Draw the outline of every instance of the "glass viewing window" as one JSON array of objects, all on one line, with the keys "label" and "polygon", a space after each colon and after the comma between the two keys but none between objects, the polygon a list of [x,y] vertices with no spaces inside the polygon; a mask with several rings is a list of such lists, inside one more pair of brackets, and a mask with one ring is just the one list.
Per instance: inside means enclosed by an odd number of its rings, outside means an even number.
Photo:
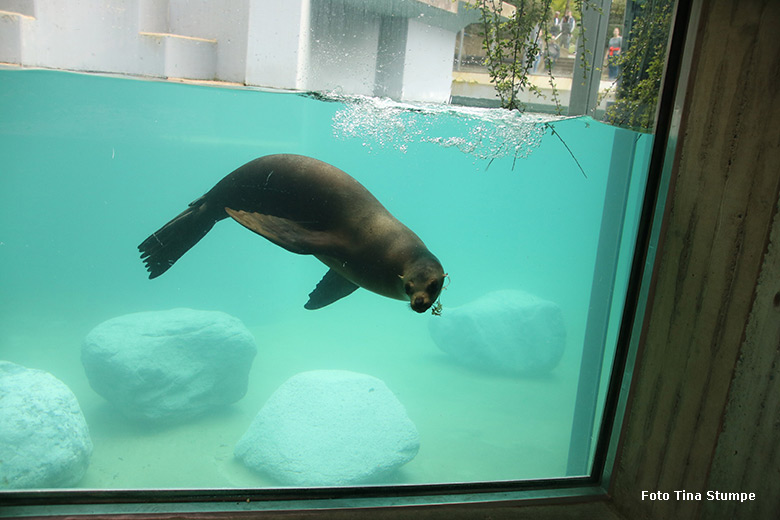
[{"label": "glass viewing window", "polygon": [[[280,508],[498,500],[597,492],[608,467],[634,323],[642,316],[640,284],[657,196],[663,193],[662,160],[686,21],[686,4],[597,1],[572,14],[560,2],[315,0],[210,2],[170,0],[63,6],[54,0],[0,1],[1,58],[0,103],[2,310],[0,320],[0,494],[12,514],[89,511],[126,512],[139,503],[168,503],[171,510]],[[258,226],[277,246],[225,215],[205,237],[162,275],[149,281],[136,247],[156,231],[243,163],[272,154],[301,154],[335,166],[359,182],[439,259],[446,275],[425,312],[362,288],[316,311],[304,308],[326,272],[351,267],[335,253],[294,254],[291,243],[316,236],[340,250],[365,247],[379,220],[364,214],[366,195],[335,196],[325,181],[273,184],[287,170],[275,162],[240,190],[282,200]],[[350,271],[415,294],[408,275],[380,267],[396,250],[385,242]],[[667,59],[666,81],[638,64]],[[311,213],[307,220],[286,215],[293,202]],[[235,196],[217,205],[247,205],[250,195]],[[330,203],[339,213],[320,213]]]}]

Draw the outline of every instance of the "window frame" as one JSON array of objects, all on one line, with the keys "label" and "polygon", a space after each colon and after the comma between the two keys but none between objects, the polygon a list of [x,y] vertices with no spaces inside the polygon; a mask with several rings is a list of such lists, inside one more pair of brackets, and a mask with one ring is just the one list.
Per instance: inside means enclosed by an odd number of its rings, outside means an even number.
[{"label": "window frame", "polygon": [[590,474],[582,476],[541,479],[459,483],[301,488],[289,487],[267,488],[103,490],[89,489],[37,490],[0,490],[0,501],[5,509],[1,516],[147,513],[285,511],[320,509],[365,508],[476,503],[514,503],[520,501],[592,500],[606,497],[620,439],[620,430],[626,411],[637,348],[643,331],[648,289],[655,259],[653,245],[658,238],[678,135],[680,114],[692,58],[692,45],[696,31],[701,1],[677,0],[669,39],[665,72],[660,92],[646,187],[639,219],[624,306],[617,337],[617,345],[611,371]]}]

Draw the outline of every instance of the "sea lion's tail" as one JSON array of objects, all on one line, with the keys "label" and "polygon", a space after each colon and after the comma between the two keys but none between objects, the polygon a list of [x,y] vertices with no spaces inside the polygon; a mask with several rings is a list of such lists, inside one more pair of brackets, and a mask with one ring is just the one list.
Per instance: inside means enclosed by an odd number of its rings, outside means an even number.
[{"label": "sea lion's tail", "polygon": [[191,203],[188,208],[146,239],[138,247],[143,261],[151,279],[158,277],[166,271],[207,233],[219,219],[215,219],[209,212],[205,210],[203,196],[201,198]]}]

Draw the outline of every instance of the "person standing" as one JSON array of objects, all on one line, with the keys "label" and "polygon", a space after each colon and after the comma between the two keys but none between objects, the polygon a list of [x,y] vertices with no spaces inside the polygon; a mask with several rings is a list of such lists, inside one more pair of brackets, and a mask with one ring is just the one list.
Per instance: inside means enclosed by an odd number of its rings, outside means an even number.
[{"label": "person standing", "polygon": [[556,38],[560,35],[562,30],[561,23],[560,12],[555,10],[554,16],[549,29],[550,35],[555,38]]},{"label": "person standing", "polygon": [[568,53],[572,34],[576,25],[576,21],[573,15],[571,10],[567,10],[561,22],[561,45]]},{"label": "person standing", "polygon": [[619,28],[615,27],[613,31],[613,37],[609,39],[607,54],[607,59],[609,79],[612,80],[616,80],[619,74],[619,57],[621,53],[622,43],[622,39]]}]

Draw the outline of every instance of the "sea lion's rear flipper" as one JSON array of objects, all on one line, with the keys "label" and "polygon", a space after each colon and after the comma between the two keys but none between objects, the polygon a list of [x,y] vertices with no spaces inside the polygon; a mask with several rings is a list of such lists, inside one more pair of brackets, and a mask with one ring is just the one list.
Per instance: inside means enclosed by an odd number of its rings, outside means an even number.
[{"label": "sea lion's rear flipper", "polygon": [[359,286],[348,280],[332,269],[330,269],[324,276],[314,289],[309,295],[309,301],[303,306],[309,310],[315,310],[326,306],[354,292]]},{"label": "sea lion's rear flipper", "polygon": [[327,232],[310,229],[299,223],[288,219],[254,212],[238,211],[226,207],[225,210],[229,216],[247,228],[262,236],[277,245],[291,252],[299,254],[318,254],[329,251],[335,244],[333,235]]},{"label": "sea lion's rear flipper", "polygon": [[218,219],[203,209],[204,198],[202,197],[190,204],[188,208],[142,242],[138,247],[143,261],[149,274],[149,278],[153,279],[167,271],[177,260],[200,240],[213,226]]}]

